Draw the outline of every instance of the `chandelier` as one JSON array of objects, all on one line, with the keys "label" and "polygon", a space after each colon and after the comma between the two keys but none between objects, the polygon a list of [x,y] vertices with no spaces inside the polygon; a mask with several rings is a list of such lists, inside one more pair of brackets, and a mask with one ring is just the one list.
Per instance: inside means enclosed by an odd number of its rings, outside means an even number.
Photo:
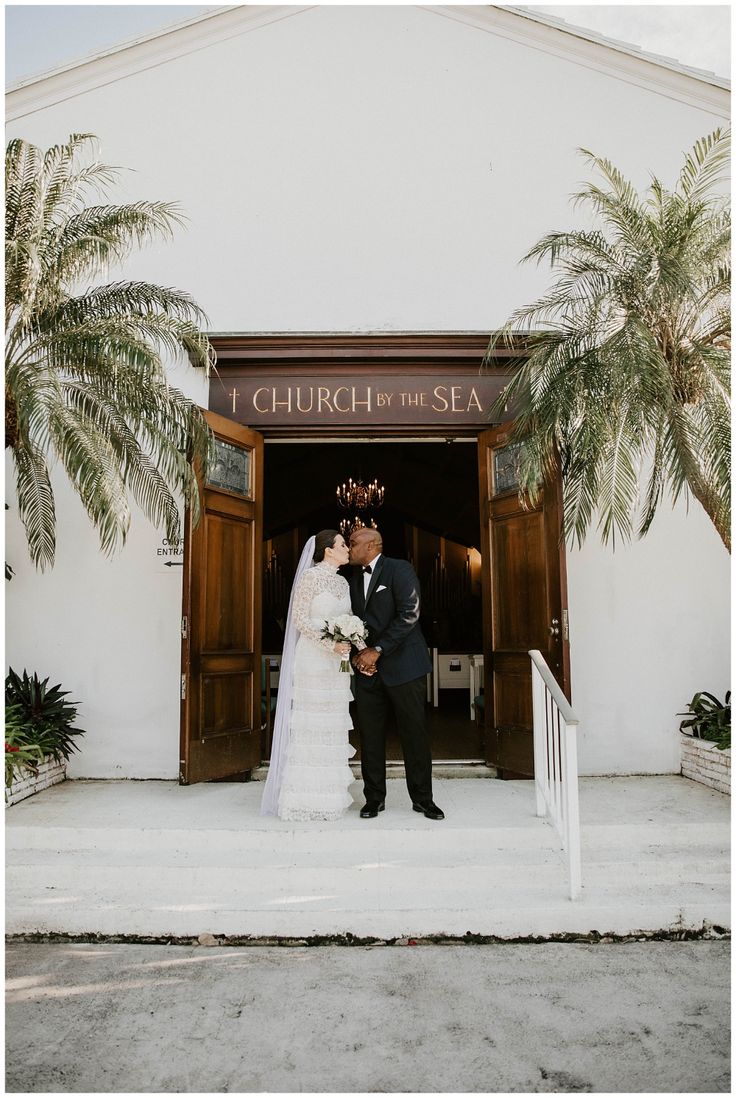
[{"label": "chandelier", "polygon": [[347,510],[364,511],[370,508],[377,509],[383,505],[385,488],[378,484],[377,478],[366,486],[360,477],[355,481],[350,477],[348,482],[336,487],[336,500],[339,506]]},{"label": "chandelier", "polygon": [[348,541],[351,534],[356,530],[368,527],[373,529],[377,529],[377,525],[372,517],[368,523],[362,521],[361,517],[356,515],[353,519],[346,518],[341,520],[339,525],[340,531],[346,541]]},{"label": "chandelier", "polygon": [[366,527],[377,529],[376,521],[366,513],[370,509],[378,509],[383,505],[385,488],[375,480],[367,485],[363,483],[361,476],[355,481],[350,477],[348,482],[336,487],[336,502],[340,508],[354,511],[354,517],[342,519],[339,525],[342,534],[347,542],[353,531]]}]

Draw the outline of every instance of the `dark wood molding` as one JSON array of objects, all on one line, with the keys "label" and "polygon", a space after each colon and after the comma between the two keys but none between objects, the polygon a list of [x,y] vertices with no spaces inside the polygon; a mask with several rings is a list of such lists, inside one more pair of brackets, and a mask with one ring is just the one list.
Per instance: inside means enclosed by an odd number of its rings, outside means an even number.
[{"label": "dark wood molding", "polygon": [[[285,384],[293,379],[321,379],[326,385],[333,379],[348,377],[355,380],[385,377],[435,376],[437,383],[460,383],[475,374],[496,382],[497,390],[501,390],[505,380],[524,357],[523,338],[516,339],[513,346],[498,348],[489,364],[484,365],[484,358],[492,332],[456,332],[326,333],[322,332],[254,333],[208,333],[218,362],[211,376],[209,407],[227,415],[231,414],[224,397],[231,385],[263,378]],[[311,437],[333,437],[369,434],[373,437],[409,437],[443,435],[461,437],[478,435],[479,425],[456,424],[434,425],[409,424],[398,417],[399,423],[338,423],[305,425],[268,423],[255,419],[250,424],[270,439],[302,437],[306,430]]]},{"label": "dark wood molding", "polygon": [[[390,372],[400,367],[403,372],[443,372],[454,369],[465,371],[476,368],[480,373],[491,332],[439,332],[432,333],[209,333],[209,339],[217,355],[217,370],[223,372],[274,373],[293,370],[296,365],[302,371],[314,368],[323,374],[344,372],[347,367],[356,372]],[[499,348],[493,357],[495,365],[486,369],[506,372],[525,354],[520,344],[512,348]]]}]

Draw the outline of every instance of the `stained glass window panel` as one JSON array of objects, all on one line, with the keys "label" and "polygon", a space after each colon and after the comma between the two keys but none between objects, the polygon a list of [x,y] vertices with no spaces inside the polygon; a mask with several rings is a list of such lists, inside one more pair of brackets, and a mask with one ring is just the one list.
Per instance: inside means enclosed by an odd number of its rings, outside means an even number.
[{"label": "stained glass window panel", "polygon": [[209,472],[208,483],[215,487],[224,489],[245,497],[251,497],[251,452],[216,437],[215,442],[215,456]]},{"label": "stained glass window panel", "polygon": [[521,443],[514,443],[494,451],[493,456],[493,495],[499,495],[517,489],[519,485],[519,464],[521,453]]}]

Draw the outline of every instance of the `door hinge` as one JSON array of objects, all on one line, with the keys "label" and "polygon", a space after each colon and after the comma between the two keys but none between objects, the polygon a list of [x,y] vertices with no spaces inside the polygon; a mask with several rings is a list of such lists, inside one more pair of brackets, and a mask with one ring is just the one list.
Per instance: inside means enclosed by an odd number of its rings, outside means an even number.
[{"label": "door hinge", "polygon": [[563,638],[565,641],[569,641],[569,625],[568,610],[563,608],[562,613],[562,622]]},{"label": "door hinge", "polygon": [[182,673],[181,678],[181,700],[186,700],[186,675]]},{"label": "door hinge", "polygon": [[184,615],[181,620],[181,635],[182,639],[187,639],[188,633],[188,618]]}]

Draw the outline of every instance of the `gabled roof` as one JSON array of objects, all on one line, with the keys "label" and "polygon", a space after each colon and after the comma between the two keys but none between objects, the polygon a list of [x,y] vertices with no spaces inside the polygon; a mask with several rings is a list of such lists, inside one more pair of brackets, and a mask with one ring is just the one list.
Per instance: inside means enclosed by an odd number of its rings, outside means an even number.
[{"label": "gabled roof", "polygon": [[[418,5],[417,10],[457,21],[573,61],[702,108],[723,116],[730,82],[714,74],[686,66],[675,60],[647,53],[636,46],[614,40],[546,14],[526,8],[495,5]],[[217,8],[193,18],[122,42],[115,46],[23,80],[9,87],[5,96],[9,121],[126,77],[278,21],[307,12],[317,5],[236,5]]]},{"label": "gabled roof", "polygon": [[36,84],[53,77],[88,64],[128,50],[140,44],[157,40],[184,28],[195,26],[231,10],[235,10],[234,6],[220,6],[188,19],[165,24],[154,31],[148,31],[122,40],[111,46],[83,55],[61,65],[25,77],[7,86],[6,93],[10,94],[29,85]]},{"label": "gabled roof", "polygon": [[676,59],[646,51],[636,45],[611,38],[593,30],[572,24],[558,17],[552,16],[538,10],[521,7],[504,6],[507,10],[538,23],[559,29],[567,33],[588,41],[597,43],[618,51],[684,74],[725,89],[730,89],[730,82],[727,78],[721,77],[711,71],[688,66]]}]

